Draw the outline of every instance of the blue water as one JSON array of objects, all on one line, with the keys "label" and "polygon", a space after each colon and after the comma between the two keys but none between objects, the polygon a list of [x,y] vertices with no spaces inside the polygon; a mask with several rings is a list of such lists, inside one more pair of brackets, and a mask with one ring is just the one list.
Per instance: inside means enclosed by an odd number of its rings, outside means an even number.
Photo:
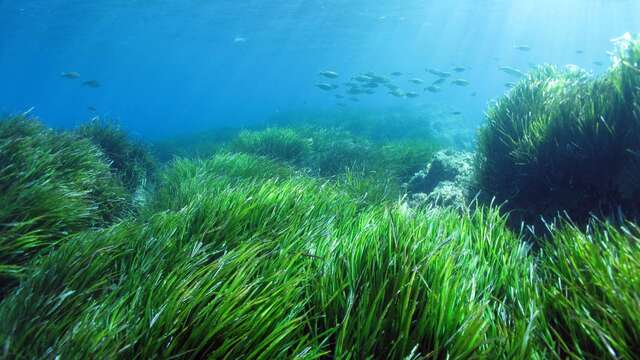
[{"label": "blue water", "polygon": [[[351,108],[381,111],[392,108],[458,111],[473,124],[481,123],[488,102],[506,92],[504,83],[515,79],[497,69],[501,64],[527,70],[532,63],[575,64],[597,72],[606,69],[610,39],[627,32],[640,32],[640,0],[452,0],[428,1],[406,0],[246,0],[0,0],[0,113],[21,112],[33,107],[33,113],[53,127],[72,127],[94,116],[118,119],[127,129],[150,139],[223,126],[238,126],[263,121],[278,113],[337,109],[333,94],[316,88],[319,70],[339,71],[341,83],[353,76],[370,71],[382,74],[398,71],[409,74],[395,81],[405,90],[419,90],[420,96],[414,99],[395,98],[385,93],[360,97],[358,104],[346,101]],[[459,76],[472,83],[466,88],[445,85],[443,93],[432,94],[406,80],[416,76],[430,82],[436,79],[425,68],[448,70],[457,65],[471,68]],[[81,79],[69,80],[59,76],[64,71],[80,72]],[[102,85],[94,89],[80,84],[93,78]],[[527,53],[513,48],[520,44],[532,47]],[[592,64],[601,60],[603,67]]]}]

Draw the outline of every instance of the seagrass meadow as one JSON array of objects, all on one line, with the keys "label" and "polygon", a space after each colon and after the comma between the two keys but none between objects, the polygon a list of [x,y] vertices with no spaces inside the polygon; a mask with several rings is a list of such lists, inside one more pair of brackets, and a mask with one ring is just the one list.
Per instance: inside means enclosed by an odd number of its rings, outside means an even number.
[{"label": "seagrass meadow", "polygon": [[[401,110],[385,117],[374,110],[280,112],[267,122],[240,127],[227,127],[151,141],[131,133],[122,123],[101,116],[74,126],[54,127],[29,112],[3,116],[0,122],[0,359],[535,359],[640,359],[640,37],[628,34],[616,40],[609,69],[597,74],[574,66],[536,65],[487,108],[481,125],[470,132],[446,131],[448,124],[462,121],[457,111],[435,111],[428,116]],[[468,87],[467,80],[457,79],[453,86]],[[372,84],[378,75],[369,74],[363,83]],[[336,90],[325,83],[322,91]],[[339,76],[328,70],[324,77]],[[236,44],[249,42],[238,36]]]}]

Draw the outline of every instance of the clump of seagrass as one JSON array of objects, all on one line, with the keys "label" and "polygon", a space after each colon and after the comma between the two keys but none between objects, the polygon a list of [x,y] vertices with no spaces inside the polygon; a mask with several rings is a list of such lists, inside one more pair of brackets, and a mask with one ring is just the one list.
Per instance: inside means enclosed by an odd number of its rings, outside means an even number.
[{"label": "clump of seagrass", "polygon": [[372,203],[380,201],[397,201],[404,193],[401,185],[407,181],[432,158],[439,145],[430,138],[421,141],[404,139],[382,140],[358,136],[351,132],[337,128],[326,128],[304,125],[289,127],[274,127],[261,130],[243,132],[228,144],[227,149],[234,152],[264,156],[276,161],[284,162],[314,176],[334,180],[341,184],[346,191],[355,193],[367,202]]},{"label": "clump of seagrass", "polygon": [[545,243],[540,255],[543,302],[541,306],[542,314],[554,352],[561,358],[604,359],[632,359],[637,357],[640,346],[640,299],[638,295],[640,287],[640,229],[637,224],[627,223],[623,226],[615,226],[607,222],[592,220],[584,230],[566,223],[550,232],[554,240]]},{"label": "clump of seagrass", "polygon": [[640,39],[628,37],[627,41],[620,45],[613,67],[603,76],[596,78],[574,66],[563,69],[552,66],[544,66],[531,73],[488,111],[486,126],[481,130],[478,143],[477,172],[477,184],[485,199],[495,198],[498,202],[505,202],[505,208],[511,212],[513,221],[519,226],[521,220],[534,225],[543,217],[549,219],[560,213],[566,214],[578,223],[583,223],[593,214],[605,216],[621,212],[636,219],[640,213],[640,119]]},{"label": "clump of seagrass", "polygon": [[108,163],[101,151],[87,140],[65,133],[58,133],[44,127],[40,122],[21,116],[13,116],[0,121],[0,205],[0,284],[0,289],[14,282],[22,274],[25,265],[36,253],[59,243],[72,233],[108,224],[124,213],[126,207],[125,192],[118,180],[112,176]]},{"label": "clump of seagrass", "polygon": [[142,143],[131,138],[128,133],[123,130],[115,123],[102,121],[97,118],[79,127],[75,132],[82,137],[88,139],[100,148],[111,164],[112,169],[114,173],[122,182],[125,187],[132,193],[148,182],[152,181],[157,170],[157,162],[152,155],[148,147]]},{"label": "clump of seagrass", "polygon": [[278,160],[292,162],[296,162],[309,153],[312,142],[294,130],[285,128],[268,128],[261,131],[242,131],[231,143],[229,148],[233,151],[261,155]]}]

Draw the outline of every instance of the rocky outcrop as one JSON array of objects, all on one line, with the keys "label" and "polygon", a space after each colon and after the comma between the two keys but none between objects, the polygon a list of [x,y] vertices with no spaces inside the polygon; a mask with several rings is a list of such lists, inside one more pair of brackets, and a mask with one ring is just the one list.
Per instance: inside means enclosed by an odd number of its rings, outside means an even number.
[{"label": "rocky outcrop", "polygon": [[420,171],[413,176],[407,185],[408,199],[408,205],[413,208],[427,206],[451,207],[462,208],[466,207],[470,194],[469,195],[473,173],[473,153],[450,150],[442,150],[435,154],[433,160],[429,163],[425,169]]}]

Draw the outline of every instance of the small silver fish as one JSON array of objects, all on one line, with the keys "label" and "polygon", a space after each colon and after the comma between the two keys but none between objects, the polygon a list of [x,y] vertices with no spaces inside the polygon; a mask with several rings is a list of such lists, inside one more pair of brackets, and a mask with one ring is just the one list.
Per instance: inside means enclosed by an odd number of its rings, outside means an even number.
[{"label": "small silver fish", "polygon": [[72,72],[62,72],[60,75],[61,77],[69,79],[75,79],[80,78],[81,75],[77,72],[76,72],[70,71]]},{"label": "small silver fish", "polygon": [[427,69],[428,72],[441,78],[447,78],[451,76],[451,73],[445,72],[435,69]]},{"label": "small silver fish", "polygon": [[382,76],[376,75],[372,73],[368,73],[365,75],[371,78],[371,82],[383,84],[388,83],[390,80],[387,78]]},{"label": "small silver fish", "polygon": [[436,93],[441,91],[441,88],[435,85],[428,86],[430,87],[425,88],[425,90],[434,93]]},{"label": "small silver fish", "polygon": [[339,77],[339,75],[337,72],[328,70],[327,70],[319,72],[321,73],[318,74],[327,78],[334,79]]},{"label": "small silver fish", "polygon": [[470,85],[469,81],[462,79],[456,79],[451,82],[451,83],[458,86],[462,86],[465,87]]},{"label": "small silver fish", "polygon": [[326,91],[330,91],[336,89],[338,86],[334,84],[324,83],[319,83],[315,85],[315,86],[322,90]]},{"label": "small silver fish", "polygon": [[370,82],[374,80],[369,76],[363,75],[359,75],[353,78],[353,79],[359,82]]}]

